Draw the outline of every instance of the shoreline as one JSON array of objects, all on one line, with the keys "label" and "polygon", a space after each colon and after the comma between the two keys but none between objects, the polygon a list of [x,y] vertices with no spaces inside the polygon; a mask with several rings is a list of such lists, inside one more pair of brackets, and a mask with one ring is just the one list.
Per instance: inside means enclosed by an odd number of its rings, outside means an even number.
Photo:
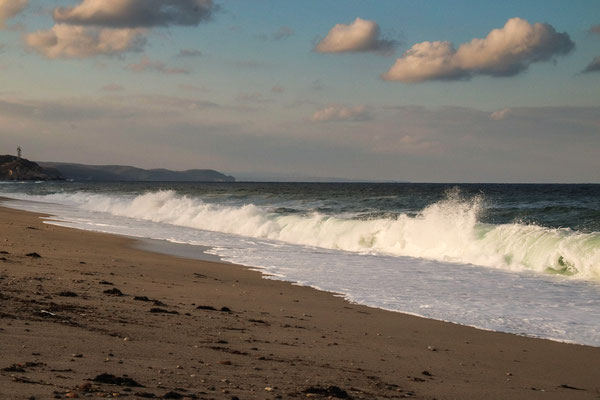
[{"label": "shoreline", "polygon": [[[549,228],[532,229],[526,225],[497,226],[481,236],[482,226],[469,219],[465,230],[440,226],[442,234],[438,237],[435,228],[431,233],[435,240],[419,241],[424,229],[428,232],[438,224],[439,214],[422,226],[388,229],[380,236],[370,223],[357,222],[359,229],[344,226],[343,219],[334,218],[330,225],[328,217],[319,217],[316,225],[303,217],[289,221],[263,210],[258,217],[239,222],[241,209],[224,207],[224,212],[204,212],[202,206],[189,204],[174,191],[161,192],[157,191],[146,192],[132,198],[117,196],[118,200],[103,196],[91,199],[77,189],[72,200],[59,194],[55,205],[45,197],[14,195],[22,200],[6,201],[11,207],[59,216],[48,222],[62,226],[139,238],[151,238],[214,247],[209,251],[230,262],[258,269],[270,279],[280,279],[344,296],[349,302],[482,329],[600,347],[600,300],[598,283],[584,275],[566,277],[539,271],[539,261],[545,265],[561,259],[559,254],[569,254],[567,260],[575,260],[583,271],[595,271],[596,257],[585,236],[558,238],[561,234]],[[395,242],[400,247],[432,246],[433,254],[421,251],[426,257],[395,256],[382,250]],[[472,216],[472,202],[446,204],[445,200],[439,203],[443,215],[452,215],[455,206]],[[460,262],[455,256],[458,241],[471,250],[464,254],[480,254],[471,262]],[[352,243],[373,248],[373,252],[342,250]],[[303,245],[309,232],[325,247]],[[91,200],[89,207],[67,206],[72,201],[80,206]],[[515,269],[511,260],[513,254],[518,261]],[[499,265],[485,262],[506,260]],[[282,232],[286,232],[285,241],[279,241]],[[456,234],[463,238],[457,241],[451,238]],[[395,226],[397,222],[389,221],[384,225]],[[175,202],[165,208],[164,201]],[[94,209],[107,212],[94,213]]]},{"label": "shoreline", "polygon": [[[491,398],[599,398],[600,348],[488,331],[355,304],[333,294],[279,280],[263,279],[261,273],[244,266],[183,258],[142,250],[129,238],[44,224],[39,214],[0,207],[0,251],[6,251],[0,264],[0,295],[2,329],[0,353],[6,365],[0,365],[0,398],[65,397],[68,392],[81,397],[109,393],[136,399],[135,393],[152,393],[157,399],[172,391],[189,398],[320,398],[345,394],[353,398],[413,398],[434,399]],[[130,377],[145,388],[118,386],[89,380],[103,373]],[[104,292],[117,288],[124,296]],[[33,252],[40,254],[40,259],[26,256]],[[329,391],[333,385],[343,392]],[[134,299],[146,296],[151,302]],[[76,296],[62,296],[69,291]]]}]

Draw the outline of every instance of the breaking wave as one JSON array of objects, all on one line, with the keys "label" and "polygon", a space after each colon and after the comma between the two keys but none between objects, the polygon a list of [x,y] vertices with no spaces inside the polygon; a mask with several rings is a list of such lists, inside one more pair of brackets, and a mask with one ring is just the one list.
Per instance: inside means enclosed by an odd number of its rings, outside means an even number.
[{"label": "breaking wave", "polygon": [[198,198],[178,194],[174,191],[166,190],[147,193],[133,197],[100,195],[82,192],[41,196],[40,200],[74,205],[89,211],[104,212],[114,215],[225,233],[283,241],[289,243],[362,253],[417,257],[447,262],[464,263],[516,271],[524,270],[572,276],[596,281],[600,280],[600,232],[584,233],[566,229],[556,229],[535,225],[516,223],[494,225],[478,222],[483,207],[481,198],[463,199],[457,194],[450,193],[447,198],[428,206],[415,215],[404,214],[367,219],[351,218],[319,213],[287,213],[251,204],[240,206],[207,203]]}]

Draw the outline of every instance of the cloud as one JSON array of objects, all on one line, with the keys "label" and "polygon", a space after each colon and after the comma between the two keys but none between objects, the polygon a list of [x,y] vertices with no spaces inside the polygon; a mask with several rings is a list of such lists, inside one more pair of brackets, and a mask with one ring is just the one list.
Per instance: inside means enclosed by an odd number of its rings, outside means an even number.
[{"label": "cloud", "polygon": [[312,115],[311,120],[314,122],[345,121],[363,121],[371,119],[371,116],[366,107],[362,105],[351,107],[336,105],[331,105],[317,111]]},{"label": "cloud", "polygon": [[85,101],[73,102],[53,101],[22,99],[6,99],[0,98],[0,115],[4,115],[19,120],[28,121],[35,120],[49,122],[68,122],[95,119],[107,116],[116,117],[121,117],[125,114],[120,110],[101,107],[96,104]]},{"label": "cloud", "polygon": [[129,51],[139,51],[145,44],[146,40],[142,35],[143,31],[139,29],[107,29],[82,27],[63,24],[57,24],[48,30],[41,30],[25,35],[25,40],[28,46],[51,59],[62,58],[81,58],[99,55],[112,55]]},{"label": "cloud", "polygon": [[[156,95],[122,95],[112,93],[105,97],[75,97],[46,99],[18,98],[0,93],[0,136],[8,145],[17,139],[33,158],[103,164],[110,163],[179,169],[210,168],[229,170],[293,172],[298,175],[335,176],[363,179],[450,182],[462,181],[471,182],[598,182],[600,135],[600,107],[511,107],[511,116],[501,123],[490,119],[490,112],[471,108],[402,106],[369,108],[378,117],[364,123],[331,123],[323,130],[323,124],[294,122],[289,124],[270,121],[271,109],[253,119],[234,108],[205,101],[199,98]],[[77,129],[71,130],[72,123],[77,124]],[[137,151],[141,143],[145,151]]]},{"label": "cloud", "polygon": [[326,37],[319,42],[315,47],[315,51],[322,53],[364,52],[369,52],[390,53],[393,49],[396,43],[392,40],[388,40],[380,38],[380,29],[377,23],[359,18],[357,18],[354,22],[348,25],[342,24],[336,24],[329,32]]},{"label": "cloud", "polygon": [[592,60],[582,72],[586,73],[593,72],[600,72],[600,56],[597,56]]},{"label": "cloud", "polygon": [[494,112],[490,114],[490,118],[493,120],[502,120],[508,117],[510,114],[512,110],[509,108],[505,108]]},{"label": "cloud", "polygon": [[138,118],[139,121],[154,119],[164,121],[165,116],[176,117],[189,117],[189,112],[220,109],[220,104],[195,98],[169,96],[163,95],[145,95],[127,96],[116,94],[112,94],[108,96],[92,98],[88,97],[61,99],[45,100],[10,98],[0,96],[0,116],[5,116],[24,121],[33,120],[51,122],[87,121],[108,118],[114,122]]},{"label": "cloud", "polygon": [[181,49],[177,56],[186,58],[187,57],[198,57],[202,55],[202,53],[200,50],[194,49]]},{"label": "cloud", "polygon": [[147,57],[143,57],[139,63],[133,64],[128,64],[127,69],[133,72],[139,73],[144,72],[156,72],[166,74],[188,74],[191,72],[187,69],[183,68],[172,67],[168,67],[164,62],[158,61],[152,61]]},{"label": "cloud", "polygon": [[64,23],[76,25],[90,25],[117,28],[129,28],[180,25],[188,26],[195,25],[210,18],[215,8],[212,0],[84,0],[79,4],[73,7],[59,7],[53,10],[54,20],[58,23]]},{"label": "cloud", "polygon": [[122,86],[117,84],[107,84],[102,87],[102,90],[110,92],[116,92],[125,90],[126,89]]},{"label": "cloud", "polygon": [[141,108],[140,111],[144,113],[150,112],[155,113],[157,109],[163,112],[169,112],[177,115],[184,114],[189,111],[193,111],[222,108],[222,106],[211,101],[202,100],[194,98],[181,97],[162,95],[139,95],[137,96],[123,97],[121,100],[128,104],[133,102],[139,107],[151,107],[147,109]]},{"label": "cloud", "polygon": [[507,21],[503,28],[493,30],[483,39],[477,38],[456,48],[448,41],[423,42],[415,44],[398,59],[388,72],[382,75],[382,79],[406,82],[420,82],[432,80],[446,80],[469,79],[475,75],[487,75],[497,77],[512,76],[524,71],[533,63],[549,60],[556,56],[567,54],[575,47],[567,33],[558,33],[551,25],[539,23],[531,24],[522,18],[512,18]]},{"label": "cloud", "polygon": [[25,9],[28,4],[28,0],[0,0],[0,28],[4,27],[5,20],[9,19],[15,16]]},{"label": "cloud", "polygon": [[[211,0],[83,0],[75,7],[58,7],[53,10],[53,16],[56,23],[51,29],[39,31],[25,35],[26,44],[49,58],[81,58],[102,55],[107,55],[140,50],[146,43],[146,28],[175,25],[197,25],[201,22],[209,19],[216,8]],[[187,50],[181,52],[181,56],[195,56],[200,54],[195,51]],[[182,69],[172,69],[169,73],[183,73]],[[24,1],[22,0],[0,0],[0,6],[6,1]]]},{"label": "cloud", "polygon": [[[600,56],[597,56],[590,62],[582,72],[584,73],[595,72],[600,72]],[[599,34],[600,36],[600,24],[599,24],[591,27],[590,26],[589,32],[593,34]]]}]

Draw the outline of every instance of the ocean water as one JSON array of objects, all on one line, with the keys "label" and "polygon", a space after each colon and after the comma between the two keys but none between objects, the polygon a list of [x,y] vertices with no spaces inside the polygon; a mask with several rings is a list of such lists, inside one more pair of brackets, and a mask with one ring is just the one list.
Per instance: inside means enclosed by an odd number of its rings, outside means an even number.
[{"label": "ocean water", "polygon": [[48,213],[56,217],[50,223],[78,228],[197,245],[199,253],[206,250],[224,260],[259,269],[272,279],[280,279],[333,292],[356,303],[487,329],[589,345],[600,346],[600,185],[400,184],[316,183],[107,183],[40,182],[0,184],[0,195],[12,198],[6,206]]}]

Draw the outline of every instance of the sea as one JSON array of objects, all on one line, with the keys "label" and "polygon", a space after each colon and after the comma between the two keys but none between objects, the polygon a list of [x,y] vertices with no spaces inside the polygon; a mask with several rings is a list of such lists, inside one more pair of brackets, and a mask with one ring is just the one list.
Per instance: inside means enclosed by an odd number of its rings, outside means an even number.
[{"label": "sea", "polygon": [[354,303],[490,330],[600,347],[600,185],[514,184],[344,183],[144,183],[18,182],[0,184],[0,196],[12,198],[3,205],[53,215],[45,223],[87,230],[160,240],[164,243],[185,244],[200,257],[207,255],[260,270],[265,278],[282,280],[331,292]]}]

